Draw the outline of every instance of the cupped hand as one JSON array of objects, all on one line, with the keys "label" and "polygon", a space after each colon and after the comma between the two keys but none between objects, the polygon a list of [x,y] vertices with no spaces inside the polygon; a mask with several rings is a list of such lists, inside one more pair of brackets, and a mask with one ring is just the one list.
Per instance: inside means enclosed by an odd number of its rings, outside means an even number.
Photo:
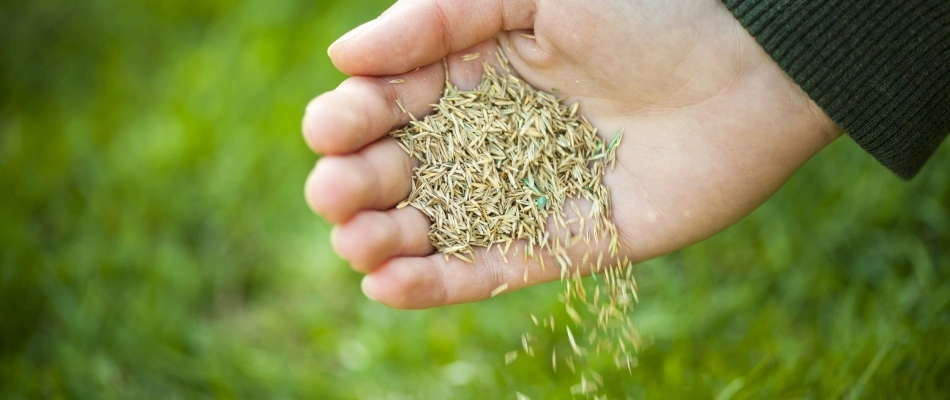
[{"label": "cupped hand", "polygon": [[[425,115],[438,100],[444,85],[443,57],[449,61],[450,80],[463,89],[476,86],[481,74],[480,60],[493,61],[497,42],[504,49],[514,73],[536,87],[581,103],[581,111],[607,140],[623,128],[625,135],[617,151],[617,165],[603,179],[611,191],[614,221],[619,231],[623,255],[637,262],[668,253],[709,237],[744,217],[771,196],[802,164],[841,134],[840,130],[770,58],[718,0],[669,1],[665,0],[400,0],[378,18],[345,35],[328,50],[335,67],[351,76],[336,89],[314,99],[307,107],[303,122],[305,140],[321,157],[306,184],[306,197],[312,209],[336,225],[331,238],[336,251],[357,270],[366,273],[362,287],[367,296],[397,308],[423,308],[486,299],[494,289],[508,283],[508,291],[560,278],[560,272],[514,256],[505,261],[498,252],[477,251],[474,265],[436,254],[427,237],[429,221],[415,208],[394,208],[409,194],[413,162],[387,133],[409,121],[396,104],[398,98],[413,115]],[[479,52],[479,62],[462,62],[460,55]]]}]

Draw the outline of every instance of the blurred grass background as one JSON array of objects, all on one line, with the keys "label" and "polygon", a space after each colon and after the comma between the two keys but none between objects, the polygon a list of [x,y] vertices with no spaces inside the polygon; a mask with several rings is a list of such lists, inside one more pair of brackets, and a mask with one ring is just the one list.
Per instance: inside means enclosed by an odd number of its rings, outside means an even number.
[{"label": "blurred grass background", "polygon": [[[515,389],[534,399],[565,398],[579,379],[564,368],[554,373],[546,356],[523,357],[506,367],[502,354],[520,346],[520,335],[530,328],[529,314],[557,313],[559,284],[545,285],[481,303],[414,312],[391,310],[361,296],[358,278],[328,248],[328,225],[307,211],[301,186],[315,159],[299,136],[299,121],[306,101],[344,79],[330,64],[324,50],[334,38],[385,9],[387,1],[198,0],[0,2],[0,264],[0,398],[106,399],[183,398],[458,399],[515,398]],[[634,316],[652,346],[641,353],[634,372],[602,370],[610,398],[940,398],[950,389],[950,146],[944,145],[921,176],[909,183],[900,182],[844,137],[807,165],[774,198],[739,224],[706,242],[637,267],[641,304]],[[541,335],[541,342],[565,345],[566,337]]]}]

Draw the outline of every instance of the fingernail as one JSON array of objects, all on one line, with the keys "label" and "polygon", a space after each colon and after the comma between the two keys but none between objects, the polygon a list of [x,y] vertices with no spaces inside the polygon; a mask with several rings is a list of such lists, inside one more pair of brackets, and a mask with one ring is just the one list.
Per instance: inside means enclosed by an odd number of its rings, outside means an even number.
[{"label": "fingernail", "polygon": [[367,286],[367,281],[369,277],[370,276],[364,276],[364,277],[361,282],[361,289],[364,295],[369,299],[373,301],[377,301],[375,298],[368,293],[366,288]]},{"label": "fingernail", "polygon": [[351,30],[339,38],[330,45],[327,50],[328,54],[331,52],[333,47],[337,44],[346,40],[348,40],[354,37],[361,32],[374,23],[377,19],[372,20],[368,21],[357,27]]}]

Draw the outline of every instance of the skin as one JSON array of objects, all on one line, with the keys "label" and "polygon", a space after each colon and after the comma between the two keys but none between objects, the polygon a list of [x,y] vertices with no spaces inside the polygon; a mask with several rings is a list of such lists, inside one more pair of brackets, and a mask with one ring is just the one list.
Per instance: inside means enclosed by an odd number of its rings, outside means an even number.
[{"label": "skin", "polygon": [[[413,115],[425,115],[440,96],[444,80],[443,57],[449,59],[450,80],[465,89],[478,84],[482,59],[489,59],[500,42],[515,73],[539,89],[558,88],[557,95],[581,102],[581,111],[608,141],[623,127],[625,136],[617,151],[617,166],[603,178],[611,191],[615,222],[619,230],[623,255],[637,262],[669,253],[709,237],[738,221],[768,199],[799,168],[842,132],[763,50],[718,0],[481,0],[400,0],[378,18],[339,39],[327,52],[337,69],[351,76],[333,91],[322,94],[308,104],[303,121],[304,140],[322,156],[306,182],[305,195],[312,210],[336,225],[332,235],[333,248],[357,270],[366,274],[362,287],[368,297],[395,308],[425,308],[486,299],[496,287],[508,282],[510,291],[560,278],[556,268],[541,270],[537,264],[512,256],[506,264],[496,251],[477,250],[475,266],[436,254],[427,237],[429,222],[417,209],[393,207],[408,196],[413,162],[386,133],[409,122],[394,102],[398,97]],[[477,62],[461,62],[460,55],[475,52],[485,55]],[[571,253],[579,261],[581,251]]]}]

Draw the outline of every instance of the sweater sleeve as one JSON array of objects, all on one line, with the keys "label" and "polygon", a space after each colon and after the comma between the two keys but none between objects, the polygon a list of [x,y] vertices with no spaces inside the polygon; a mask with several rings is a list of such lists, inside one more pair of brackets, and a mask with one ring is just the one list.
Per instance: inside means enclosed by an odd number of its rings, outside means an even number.
[{"label": "sweater sleeve", "polygon": [[905,180],[916,175],[950,131],[950,0],[885,0],[877,1],[855,0],[721,0],[765,50],[808,95],[855,141],[882,164]]}]

